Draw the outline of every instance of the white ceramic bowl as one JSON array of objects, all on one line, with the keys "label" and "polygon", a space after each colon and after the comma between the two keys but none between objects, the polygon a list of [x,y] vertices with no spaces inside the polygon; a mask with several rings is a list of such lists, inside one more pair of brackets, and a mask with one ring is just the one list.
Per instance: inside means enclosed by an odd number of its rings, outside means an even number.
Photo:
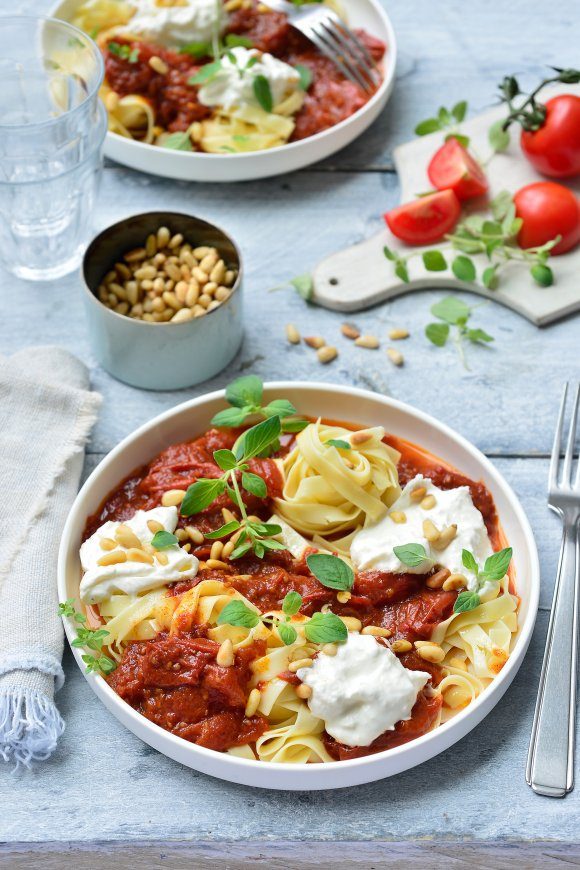
[{"label": "white ceramic bowl", "polygon": [[[321,160],[343,148],[363,133],[378,116],[386,104],[394,85],[397,49],[394,31],[388,15],[377,0],[348,0],[348,22],[351,27],[364,29],[386,43],[387,49],[383,63],[383,80],[381,86],[366,105],[351,117],[329,129],[303,140],[260,152],[218,155],[214,154],[181,152],[141,143],[109,132],[105,143],[105,155],[124,165],[155,175],[189,181],[214,182],[232,182],[258,179],[278,175],[299,169]],[[54,17],[69,20],[83,0],[60,0],[51,10]]]},{"label": "white ceramic bowl", "polygon": [[[292,401],[300,413],[350,421],[365,425],[383,425],[387,431],[419,444],[474,479],[482,479],[492,494],[507,538],[514,551],[517,591],[520,596],[519,627],[512,654],[498,676],[478,698],[454,718],[433,731],[404,745],[364,758],[333,763],[305,765],[251,761],[199,747],[171,734],[143,717],[117,696],[101,676],[85,675],[92,689],[116,718],[146,743],[170,757],[196,770],[237,783],[274,789],[316,790],[357,785],[399,773],[431,758],[449,747],[475,727],[502,697],[520,667],[533,630],[539,600],[539,564],[534,538],[526,516],[514,493],[494,466],[464,438],[433,418],[403,403],[353,388],[325,384],[278,382],[267,385],[265,392],[267,398],[284,397]],[[224,406],[224,392],[220,391],[184,403],[157,417],[123,440],[94,471],[81,490],[71,510],[64,530],[59,554],[58,585],[60,601],[77,597],[80,577],[79,549],[86,518],[97,509],[110,492],[134,469],[147,462],[172,443],[192,438],[206,430],[213,415]],[[75,637],[74,624],[65,618],[65,628],[70,641]],[[84,673],[81,650],[72,648],[77,662]]]}]

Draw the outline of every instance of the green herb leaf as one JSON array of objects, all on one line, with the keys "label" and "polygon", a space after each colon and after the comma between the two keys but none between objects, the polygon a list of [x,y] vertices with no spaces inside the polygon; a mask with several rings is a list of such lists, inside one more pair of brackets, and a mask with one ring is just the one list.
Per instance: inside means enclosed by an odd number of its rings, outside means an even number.
[{"label": "green herb leaf", "polygon": [[104,655],[98,657],[88,654],[80,656],[86,665],[86,669],[87,673],[100,672],[107,675],[115,670],[117,666],[115,661]]},{"label": "green herb leaf", "polygon": [[300,419],[292,420],[286,419],[282,421],[282,432],[287,433],[298,433],[302,431],[309,425],[309,421]]},{"label": "green herb leaf", "polygon": [[280,637],[285,645],[290,645],[294,643],[297,638],[297,634],[296,630],[293,626],[286,623],[280,622],[277,627]]},{"label": "green herb leaf", "polygon": [[258,534],[262,536],[275,536],[282,533],[282,529],[280,525],[267,523],[248,522],[246,525]]},{"label": "green herb leaf", "polygon": [[420,567],[428,558],[425,548],[421,544],[413,543],[399,546],[393,548],[394,553],[401,563],[410,567]]},{"label": "green herb leaf", "polygon": [[431,306],[431,313],[438,318],[450,324],[454,325],[461,321],[465,321],[469,316],[470,311],[468,306],[461,300],[452,296],[448,296]]},{"label": "green herb leaf", "polygon": [[554,280],[553,273],[550,267],[541,263],[531,266],[530,273],[534,280],[539,286],[546,287],[551,286]]},{"label": "green herb leaf", "polygon": [[212,417],[211,424],[214,426],[230,428],[237,428],[243,424],[248,415],[252,413],[253,409],[252,407],[233,407],[222,410]]},{"label": "green herb leaf", "polygon": [[485,269],[482,275],[482,280],[485,287],[490,290],[494,290],[498,288],[499,281],[497,273],[497,265],[493,265],[495,266],[490,266]]},{"label": "green herb leaf", "polygon": [[269,418],[249,429],[243,434],[234,449],[234,453],[238,459],[248,460],[257,456],[263,452],[272,442],[278,438],[281,430],[281,424],[279,416],[275,416]]},{"label": "green herb leaf", "polygon": [[468,104],[466,101],[461,101],[456,104],[452,107],[451,113],[457,122],[460,123],[464,120],[467,112]]},{"label": "green herb leaf", "polygon": [[496,220],[500,221],[504,219],[513,203],[512,195],[508,191],[503,190],[491,200],[490,207],[493,215]]},{"label": "green herb leaf", "polygon": [[425,268],[429,271],[444,271],[447,267],[446,261],[442,253],[438,250],[430,250],[423,253],[422,257]]},{"label": "green herb leaf", "polygon": [[260,540],[261,546],[267,550],[276,550],[278,551],[286,549],[286,546],[282,542],[265,538]]},{"label": "green herb leaf", "polygon": [[325,443],[326,446],[333,446],[338,449],[350,450],[353,448],[349,442],[339,439],[328,439]]},{"label": "green herb leaf", "polygon": [[59,603],[58,608],[58,614],[61,616],[74,617],[75,613],[74,599],[70,598],[63,602]]},{"label": "green herb leaf", "polygon": [[312,278],[310,274],[303,274],[291,279],[289,283],[293,286],[297,293],[306,301],[310,301],[313,294],[314,287]]},{"label": "green herb leaf", "polygon": [[476,276],[476,272],[475,265],[467,256],[461,255],[455,258],[452,262],[452,270],[455,276],[460,280],[470,282],[475,280]]},{"label": "green herb leaf", "polygon": [[427,135],[437,131],[441,129],[439,120],[436,118],[430,118],[421,122],[416,126],[414,131],[416,135],[421,136]]},{"label": "green herb leaf", "polygon": [[448,340],[450,327],[448,323],[429,323],[425,329],[425,335],[433,344],[439,347],[443,347]]},{"label": "green herb leaf", "polygon": [[513,553],[512,547],[506,548],[493,554],[487,558],[481,576],[488,580],[497,581],[501,580],[507,573]]},{"label": "green herb leaf", "polygon": [[504,129],[504,119],[502,119],[493,123],[488,132],[488,139],[489,143],[495,152],[501,152],[506,150],[510,143],[510,135],[508,131]]},{"label": "green herb leaf", "polygon": [[238,530],[242,525],[236,520],[232,520],[213,531],[205,534],[206,539],[215,540],[228,536]]},{"label": "green herb leaf", "polygon": [[257,497],[262,499],[267,497],[267,486],[263,478],[255,474],[243,471],[241,480],[242,486],[246,491]]},{"label": "green herb leaf", "polygon": [[409,276],[407,266],[404,260],[398,260],[395,267],[395,275],[402,281],[406,283],[409,282]]},{"label": "green herb leaf", "polygon": [[397,260],[397,256],[388,246],[384,246],[383,249],[384,256],[390,261],[394,262]]},{"label": "green herb leaf", "polygon": [[261,405],[263,394],[263,382],[257,375],[248,375],[237,379],[227,386],[225,394],[226,400],[230,405],[247,410],[247,406],[256,408]]},{"label": "green herb leaf", "polygon": [[462,549],[462,562],[464,567],[476,575],[476,578],[479,574],[479,567],[476,560],[474,556],[471,552],[466,549]]},{"label": "green herb leaf", "polygon": [[210,43],[206,42],[192,42],[187,44],[186,44],[179,49],[179,53],[183,54],[187,54],[197,59],[212,56],[212,47]]},{"label": "green herb leaf", "polygon": [[236,545],[230,556],[230,561],[233,561],[246,555],[252,548],[252,543],[249,541],[243,541],[240,539]]},{"label": "green herb leaf", "polygon": [[217,465],[224,471],[228,471],[236,468],[238,462],[232,451],[228,449],[220,449],[213,452],[213,457]]},{"label": "green herb leaf", "polygon": [[225,481],[220,478],[216,479],[203,479],[197,481],[189,487],[181,505],[181,514],[186,517],[201,512],[211,504],[220,495],[225,491]]},{"label": "green herb leaf", "polygon": [[245,36],[233,33],[228,33],[225,37],[224,41],[225,45],[229,48],[242,47],[250,49],[254,47],[252,40]]},{"label": "green herb leaf", "polygon": [[162,140],[162,147],[174,150],[193,152],[193,145],[188,131],[183,132],[177,132],[170,135]]},{"label": "green herb leaf", "polygon": [[313,75],[311,69],[306,66],[301,64],[297,64],[294,68],[298,73],[300,77],[299,86],[302,91],[307,91],[311,84],[313,79]]},{"label": "green herb leaf", "polygon": [[306,560],[308,568],[321,584],[326,587],[343,591],[351,589],[354,583],[354,573],[350,567],[341,559],[335,556],[328,554],[315,553],[307,556]]},{"label": "green herb leaf", "polygon": [[454,604],[453,610],[455,614],[469,611],[474,609],[480,605],[481,601],[478,593],[474,591],[467,590],[460,592]]},{"label": "green herb leaf", "polygon": [[176,545],[179,543],[178,538],[173,534],[167,531],[160,530],[154,534],[151,543],[156,550],[163,550]]},{"label": "green herb leaf", "polygon": [[291,591],[286,594],[282,604],[282,611],[287,616],[292,616],[299,612],[302,605],[302,596],[298,593],[294,591]]},{"label": "green herb leaf", "polygon": [[277,399],[272,401],[267,405],[261,409],[263,414],[267,417],[276,416],[280,417],[281,420],[296,414],[296,409],[292,403],[284,399]]},{"label": "green herb leaf", "polygon": [[341,619],[332,612],[324,613],[317,612],[312,617],[305,625],[304,629],[307,639],[314,643],[322,643],[345,642],[348,637],[348,631]]},{"label": "green herb leaf", "polygon": [[222,64],[221,60],[217,60],[209,64],[202,66],[194,76],[188,79],[188,84],[193,85],[200,85],[210,81],[217,75],[222,68]]},{"label": "green herb leaf", "polygon": [[482,329],[480,328],[473,329],[467,329],[466,334],[467,339],[474,343],[486,343],[493,342],[495,339]]},{"label": "green herb leaf", "polygon": [[227,624],[244,627],[250,629],[256,626],[260,621],[259,614],[247,607],[242,600],[232,600],[222,609],[217,619],[217,625]]},{"label": "green herb leaf", "polygon": [[254,78],[253,85],[254,96],[263,110],[269,113],[272,112],[273,106],[273,98],[269,80],[263,75],[259,75]]}]

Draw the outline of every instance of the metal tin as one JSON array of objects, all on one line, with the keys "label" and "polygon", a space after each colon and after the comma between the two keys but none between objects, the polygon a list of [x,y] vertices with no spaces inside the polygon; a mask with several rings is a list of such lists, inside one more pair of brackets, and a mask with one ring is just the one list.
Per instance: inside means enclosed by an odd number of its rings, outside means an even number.
[{"label": "metal tin", "polygon": [[[232,361],[239,349],[243,338],[242,265],[239,249],[233,240],[222,230],[209,222],[187,214],[157,211],[145,213],[126,218],[103,231],[90,244],[85,254],[82,269],[85,291],[83,295],[91,344],[98,362],[114,377],[133,386],[153,390],[172,390],[196,385],[216,375]],[[238,275],[230,296],[226,301],[203,316],[181,323],[153,323],[134,319],[111,310],[101,303],[96,294],[104,275],[132,248],[142,247],[148,235],[157,231],[162,226],[167,226],[172,234],[179,233],[194,247],[209,245],[218,249],[230,267],[237,269]]]}]

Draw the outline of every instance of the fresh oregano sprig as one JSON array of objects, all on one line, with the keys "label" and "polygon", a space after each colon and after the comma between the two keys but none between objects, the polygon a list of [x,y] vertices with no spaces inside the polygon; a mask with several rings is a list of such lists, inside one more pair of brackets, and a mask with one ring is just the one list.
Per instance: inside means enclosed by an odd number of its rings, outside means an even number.
[{"label": "fresh oregano sprig", "polygon": [[444,107],[439,108],[437,115],[426,119],[420,122],[416,127],[414,133],[419,136],[427,135],[439,131],[445,132],[445,141],[451,138],[454,138],[465,147],[469,147],[470,139],[460,132],[460,125],[466,117],[468,106],[467,101],[460,101],[454,105],[451,109]]},{"label": "fresh oregano sprig", "polygon": [[[219,614],[217,621],[218,625],[225,624],[245,627],[250,629],[262,622],[273,629],[277,629],[282,640],[285,645],[290,645],[296,641],[297,637],[296,629],[291,624],[291,617],[300,611],[302,604],[302,596],[294,590],[286,594],[282,604],[283,620],[273,615],[263,615],[249,608],[241,600],[234,600],[228,603]],[[324,613],[318,612],[313,615],[309,621],[303,624],[306,638],[313,643],[345,642],[348,636],[347,628],[340,618],[331,612]]]},{"label": "fresh oregano sprig", "polygon": [[115,661],[102,653],[103,640],[111,633],[104,629],[91,629],[86,627],[86,616],[75,609],[73,598],[59,604],[58,611],[59,615],[72,618],[76,624],[77,637],[70,643],[75,648],[86,648],[96,651],[99,655],[82,654],[81,657],[86,666],[87,673],[95,672],[107,675],[116,669],[117,665]]},{"label": "fresh oregano sprig", "polygon": [[[260,416],[265,418],[278,417],[281,422],[281,431],[287,433],[295,433],[301,431],[308,425],[308,421],[301,419],[288,419],[297,414],[294,404],[284,399],[276,399],[263,406],[263,383],[261,379],[253,374],[237,379],[226,388],[226,400],[231,407],[217,413],[211,420],[212,425],[220,427],[236,428],[242,425],[249,417]],[[270,446],[276,449],[278,445],[273,442]]]},{"label": "fresh oregano sprig", "polygon": [[445,346],[451,334],[463,364],[468,369],[463,346],[465,341],[475,344],[488,344],[494,341],[494,338],[481,328],[472,328],[467,324],[476,305],[471,307],[457,297],[449,296],[442,299],[431,307],[431,312],[439,321],[427,325],[425,329],[426,336],[431,343],[438,347]]},{"label": "fresh oregano sprig", "polygon": [[252,549],[259,558],[263,558],[267,550],[285,549],[284,545],[270,537],[283,531],[279,525],[250,522],[240,488],[259,498],[267,497],[267,486],[263,478],[249,471],[249,461],[265,452],[274,442],[278,442],[281,426],[280,418],[276,415],[268,418],[243,433],[234,446],[233,450],[221,449],[213,453],[214,460],[223,473],[220,477],[209,479],[201,478],[189,487],[181,504],[181,515],[188,517],[198,513],[210,506],[220,495],[227,493],[241,513],[242,522],[234,521],[207,535],[211,538],[218,538],[242,529],[230,559],[239,558]]},{"label": "fresh oregano sprig", "polygon": [[342,559],[331,554],[313,553],[307,556],[306,561],[308,568],[321,584],[328,588],[343,591],[349,591],[352,587],[354,583],[354,573],[351,567]]},{"label": "fresh oregano sprig", "polygon": [[481,604],[481,599],[479,593],[486,582],[499,582],[507,573],[513,553],[512,548],[504,548],[486,559],[483,569],[479,567],[474,555],[466,549],[462,549],[462,562],[465,568],[475,574],[477,582],[475,590],[463,590],[458,596],[454,604],[454,612],[458,613],[470,611]]}]

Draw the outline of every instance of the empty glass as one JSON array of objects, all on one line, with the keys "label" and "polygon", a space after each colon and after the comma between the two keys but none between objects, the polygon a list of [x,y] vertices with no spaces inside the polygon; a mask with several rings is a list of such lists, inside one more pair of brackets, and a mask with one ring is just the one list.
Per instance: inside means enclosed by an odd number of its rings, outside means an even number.
[{"label": "empty glass", "polygon": [[98,92],[103,76],[103,62],[99,49],[91,39],[71,25],[48,17],[0,17],[0,221],[0,256],[6,268],[20,277],[35,280],[52,279],[66,274],[78,265],[88,236],[102,161],[102,147],[107,127],[106,111],[98,99]]}]

